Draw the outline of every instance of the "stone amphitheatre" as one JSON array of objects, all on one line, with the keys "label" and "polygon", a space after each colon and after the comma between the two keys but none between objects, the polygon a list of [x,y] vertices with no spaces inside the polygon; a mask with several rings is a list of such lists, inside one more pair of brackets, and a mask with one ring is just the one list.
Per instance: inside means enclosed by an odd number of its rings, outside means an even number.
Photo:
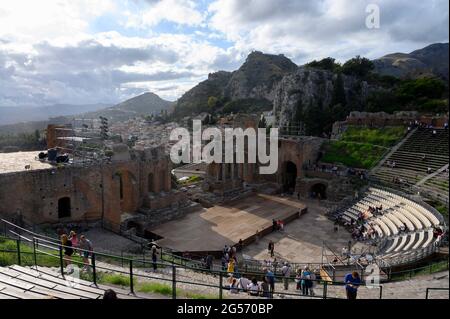
[{"label": "stone amphitheatre", "polygon": [[[75,152],[68,154],[70,160],[59,164],[38,157],[38,152],[0,153],[0,209],[2,241],[12,244],[6,253],[15,262],[9,263],[0,259],[0,298],[99,298],[112,286],[121,298],[193,298],[197,297],[250,298],[246,293],[230,294],[223,262],[223,246],[235,247],[237,260],[235,272],[242,276],[261,276],[265,268],[271,268],[277,277],[274,298],[345,298],[345,292],[341,285],[344,275],[357,270],[366,282],[360,289],[360,298],[448,298],[448,218],[436,209],[436,203],[448,209],[448,131],[442,126],[447,119],[420,118],[417,114],[392,116],[356,112],[332,127],[335,139],[349,127],[377,127],[402,126],[406,134],[384,152],[382,159],[371,169],[351,169],[322,161],[324,138],[282,135],[278,143],[279,163],[277,174],[259,175],[258,164],[190,164],[174,168],[164,148],[130,149],[123,144],[111,145],[111,155],[83,159]],[[58,261],[49,258],[62,256],[58,235],[71,230],[85,234],[92,242],[95,253],[88,270],[74,286],[66,285],[68,275]],[[314,270],[320,279],[315,286],[315,296],[305,296],[296,291],[295,273],[306,266]],[[52,126],[47,131],[49,149],[64,149],[75,134],[75,128]],[[289,289],[283,290],[281,268],[287,262],[292,269]],[[257,120],[239,118],[232,127],[256,127]],[[157,248],[158,270],[152,271],[151,257],[153,246]],[[380,286],[370,287],[374,267],[379,271]],[[197,177],[193,183],[178,184],[175,177]],[[110,283],[105,279],[114,275],[126,280]],[[150,288],[157,284],[167,286],[169,292]],[[270,242],[274,244],[273,256],[267,249]]]}]

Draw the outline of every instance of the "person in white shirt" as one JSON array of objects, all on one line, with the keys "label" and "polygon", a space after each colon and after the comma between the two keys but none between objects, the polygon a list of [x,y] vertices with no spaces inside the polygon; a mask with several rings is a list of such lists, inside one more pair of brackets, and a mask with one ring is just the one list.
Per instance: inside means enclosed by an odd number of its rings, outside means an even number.
[{"label": "person in white shirt", "polygon": [[249,295],[252,296],[259,296],[260,288],[256,279],[257,278],[253,278],[250,284],[247,286]]}]

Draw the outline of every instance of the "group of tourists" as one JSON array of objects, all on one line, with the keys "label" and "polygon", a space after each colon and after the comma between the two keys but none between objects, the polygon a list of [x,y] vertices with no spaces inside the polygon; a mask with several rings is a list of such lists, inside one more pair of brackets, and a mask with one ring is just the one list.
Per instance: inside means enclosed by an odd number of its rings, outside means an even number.
[{"label": "group of tourists", "polygon": [[70,265],[72,260],[73,253],[79,253],[80,257],[82,257],[84,266],[83,265],[83,270],[89,270],[90,263],[88,258],[92,257],[93,247],[91,241],[85,237],[85,235],[78,236],[75,231],[70,231],[69,235],[63,233],[60,237],[64,258],[64,263],[66,267]]},{"label": "group of tourists", "polygon": [[229,275],[238,276],[238,264],[237,249],[235,246],[231,246],[225,245],[222,251],[221,263],[222,265],[222,270],[227,272]]},{"label": "group of tourists", "polygon": [[275,290],[275,276],[272,270],[264,267],[263,271],[264,275],[261,277],[261,281],[258,281],[257,277],[253,277],[251,280],[245,277],[237,277],[230,274],[228,281],[228,286],[231,294],[238,294],[242,292],[246,293],[251,296],[256,297],[273,298],[273,294]]}]

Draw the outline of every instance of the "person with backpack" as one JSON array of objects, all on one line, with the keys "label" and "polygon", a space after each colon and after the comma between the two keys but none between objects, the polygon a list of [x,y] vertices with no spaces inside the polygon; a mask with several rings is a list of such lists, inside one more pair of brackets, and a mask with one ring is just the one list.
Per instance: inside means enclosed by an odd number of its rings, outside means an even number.
[{"label": "person with backpack", "polygon": [[289,282],[291,273],[291,269],[289,264],[286,261],[283,266],[281,271],[283,275],[283,278],[284,290],[288,290],[289,288]]},{"label": "person with backpack", "polygon": [[303,272],[302,270],[301,279],[302,294],[306,296],[309,294],[309,290],[312,286],[311,274],[310,270],[308,266],[305,266]]}]

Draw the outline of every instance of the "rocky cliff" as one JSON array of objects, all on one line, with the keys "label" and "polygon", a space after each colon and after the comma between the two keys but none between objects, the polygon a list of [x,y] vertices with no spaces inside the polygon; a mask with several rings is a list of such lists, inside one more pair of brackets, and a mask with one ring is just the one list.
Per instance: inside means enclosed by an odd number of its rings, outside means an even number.
[{"label": "rocky cliff", "polygon": [[217,109],[211,110],[207,103],[211,97],[220,101],[218,107],[223,107],[228,103],[233,105],[233,110],[236,103],[241,104],[243,108],[249,106],[249,101],[256,102],[260,105],[271,105],[274,98],[274,90],[276,86],[283,77],[297,69],[297,65],[283,55],[271,55],[256,51],[251,53],[247,58],[244,64],[237,70],[233,72],[228,72],[222,71],[210,74],[207,79],[185,93],[178,101],[175,109],[175,113],[177,117],[201,113],[207,111],[217,111]]},{"label": "rocky cliff", "polygon": [[273,105],[273,110],[278,124],[280,127],[291,125],[297,118],[300,122],[310,108],[319,108],[317,112],[333,111],[333,107],[339,104],[343,107],[350,104],[353,109],[361,109],[365,102],[370,90],[370,86],[366,82],[352,76],[340,75],[330,71],[305,67],[300,67],[297,71],[284,77],[276,87]]}]

